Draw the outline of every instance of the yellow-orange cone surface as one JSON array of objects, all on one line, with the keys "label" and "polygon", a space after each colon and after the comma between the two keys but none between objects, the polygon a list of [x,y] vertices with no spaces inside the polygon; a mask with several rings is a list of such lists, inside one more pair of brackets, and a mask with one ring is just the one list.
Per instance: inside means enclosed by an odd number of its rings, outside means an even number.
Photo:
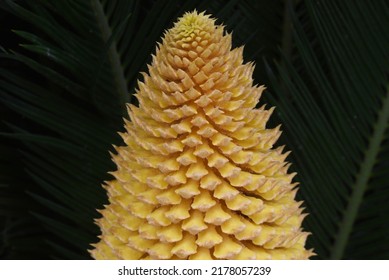
[{"label": "yellow-orange cone surface", "polygon": [[272,148],[280,134],[279,128],[267,129],[266,124],[273,110],[254,109],[265,87],[252,85],[253,63],[244,64],[242,56],[243,48],[231,49],[231,35],[225,35],[222,26],[215,25],[215,21],[202,13],[192,12],[184,15],[165,35],[142,82],[136,95],[139,101],[139,107],[129,106],[130,121],[125,124],[126,132],[121,135],[126,145],[118,148],[113,158],[118,170],[112,173],[115,178],[104,186],[108,192],[109,202],[101,212],[102,216],[97,222],[102,232],[100,240],[90,254],[96,259],[305,259],[313,254],[304,248],[308,233],[301,231],[303,216],[300,202],[295,201],[296,184],[291,182],[295,174],[287,174],[289,165],[285,160],[287,153],[283,153],[283,147]]}]

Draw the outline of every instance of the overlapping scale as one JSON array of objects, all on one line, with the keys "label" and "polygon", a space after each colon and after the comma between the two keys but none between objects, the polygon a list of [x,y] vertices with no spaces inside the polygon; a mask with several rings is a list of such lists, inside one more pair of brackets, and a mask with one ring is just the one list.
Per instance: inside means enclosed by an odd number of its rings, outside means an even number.
[{"label": "overlapping scale", "polygon": [[308,234],[301,229],[303,217],[301,203],[295,201],[296,184],[292,182],[294,174],[288,173],[287,153],[283,153],[283,147],[273,148],[280,134],[279,127],[270,129],[265,126],[274,109],[254,108],[265,88],[253,85],[252,75],[254,67],[252,63],[243,64],[243,48],[231,49],[231,34],[225,34],[222,26],[215,25],[215,21],[208,16],[195,11],[184,15],[165,35],[155,54],[136,95],[139,101],[139,108],[129,104],[128,111],[131,121],[125,121],[126,132],[121,134],[126,146],[116,147],[117,154],[111,155],[118,168],[112,175],[116,178],[105,184],[110,203],[101,211],[102,217],[96,221],[103,232],[90,254],[97,259],[307,259],[313,252],[304,248]]}]

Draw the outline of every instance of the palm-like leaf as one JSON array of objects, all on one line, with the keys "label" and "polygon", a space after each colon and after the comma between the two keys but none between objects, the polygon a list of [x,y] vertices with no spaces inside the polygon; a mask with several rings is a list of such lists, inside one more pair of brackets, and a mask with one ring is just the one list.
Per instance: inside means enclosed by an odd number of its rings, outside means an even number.
[{"label": "palm-like leaf", "polygon": [[[107,171],[114,170],[108,152],[113,144],[121,144],[116,132],[121,129],[126,102],[136,102],[132,97],[140,71],[144,71],[163,32],[182,13],[195,8],[211,13],[234,32],[234,45],[246,44],[245,58],[256,61],[257,69],[255,73],[258,83],[266,82],[269,88],[268,99],[277,106],[275,118],[279,118],[284,125],[283,141],[293,150],[291,160],[301,182],[300,195],[311,214],[304,227],[313,234],[308,241],[320,258],[389,258],[389,228],[387,219],[389,191],[388,96],[388,33],[388,5],[383,1],[375,1],[372,5],[347,1],[309,1],[290,4],[294,1],[188,1],[105,1],[35,1],[26,3],[8,0],[2,6],[8,18],[18,19],[22,27],[13,32],[19,36],[22,48],[5,42],[0,71],[0,95],[2,120],[1,177],[0,224],[3,228],[3,258],[27,257],[32,258],[88,258],[86,250],[99,233],[93,222],[106,198],[100,183],[108,178]],[[267,75],[264,60],[277,63]]]},{"label": "palm-like leaf", "polygon": [[321,258],[388,258],[388,206],[384,201],[388,199],[388,169],[387,146],[389,127],[388,54],[389,38],[384,30],[389,26],[387,3],[380,2],[370,5],[348,1],[322,1],[315,3],[307,0],[306,4],[309,20],[315,31],[314,40],[309,40],[304,31],[304,25],[295,18],[296,30],[294,35],[299,59],[297,68],[289,64],[279,69],[283,90],[287,89],[288,98],[284,98],[285,93],[278,89],[279,83],[273,83],[276,92],[278,111],[286,129],[286,140],[295,152],[296,169],[300,171],[300,180],[305,184],[300,194],[305,198],[311,217],[307,223],[307,227],[312,229],[314,235],[310,241]]}]

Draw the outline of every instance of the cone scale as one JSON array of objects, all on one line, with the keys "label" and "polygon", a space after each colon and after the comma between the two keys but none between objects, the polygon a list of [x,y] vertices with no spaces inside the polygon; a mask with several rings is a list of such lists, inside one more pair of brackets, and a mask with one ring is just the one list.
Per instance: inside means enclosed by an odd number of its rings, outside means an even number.
[{"label": "cone scale", "polygon": [[254,68],[252,63],[243,64],[243,48],[231,49],[231,34],[225,34],[222,26],[215,25],[215,21],[207,15],[195,12],[184,14],[165,35],[162,44],[158,45],[156,53],[136,94],[140,107],[129,105],[128,112],[131,120],[125,123],[126,132],[121,134],[125,145],[116,148],[117,154],[111,156],[118,169],[111,174],[115,177],[104,185],[110,202],[100,212],[102,217],[96,221],[102,232],[99,241],[89,253],[96,259],[307,259],[313,254],[305,248],[305,242],[308,234],[300,227],[305,215],[295,197],[297,184],[292,182],[294,175],[287,172],[289,165],[285,160],[288,154],[283,152],[283,147],[272,148],[280,135],[279,127],[271,129],[265,127],[273,109],[254,108],[265,88],[261,86],[253,86],[252,72]]}]

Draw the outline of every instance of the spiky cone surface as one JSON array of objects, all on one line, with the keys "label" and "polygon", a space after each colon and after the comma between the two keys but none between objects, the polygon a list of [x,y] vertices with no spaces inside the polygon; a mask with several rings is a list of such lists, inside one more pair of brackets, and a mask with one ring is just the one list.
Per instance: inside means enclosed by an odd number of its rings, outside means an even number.
[{"label": "spiky cone surface", "polygon": [[295,174],[287,174],[289,165],[285,160],[287,153],[283,153],[283,147],[272,148],[280,134],[279,128],[267,129],[265,125],[274,109],[254,109],[265,87],[252,85],[253,63],[243,64],[242,48],[231,49],[231,34],[224,35],[223,27],[215,25],[215,21],[202,13],[193,12],[186,14],[166,33],[153,58],[148,74],[144,73],[144,82],[140,82],[136,96],[139,101],[139,107],[130,105],[128,110],[131,120],[125,123],[126,133],[121,134],[126,145],[116,148],[118,154],[112,156],[118,170],[112,173],[115,179],[105,184],[110,203],[101,211],[102,217],[97,222],[102,232],[100,240],[90,254],[96,259],[306,259],[313,253],[305,248],[305,242],[308,234],[300,229],[304,215],[299,202],[295,201],[296,187],[292,180]]}]

